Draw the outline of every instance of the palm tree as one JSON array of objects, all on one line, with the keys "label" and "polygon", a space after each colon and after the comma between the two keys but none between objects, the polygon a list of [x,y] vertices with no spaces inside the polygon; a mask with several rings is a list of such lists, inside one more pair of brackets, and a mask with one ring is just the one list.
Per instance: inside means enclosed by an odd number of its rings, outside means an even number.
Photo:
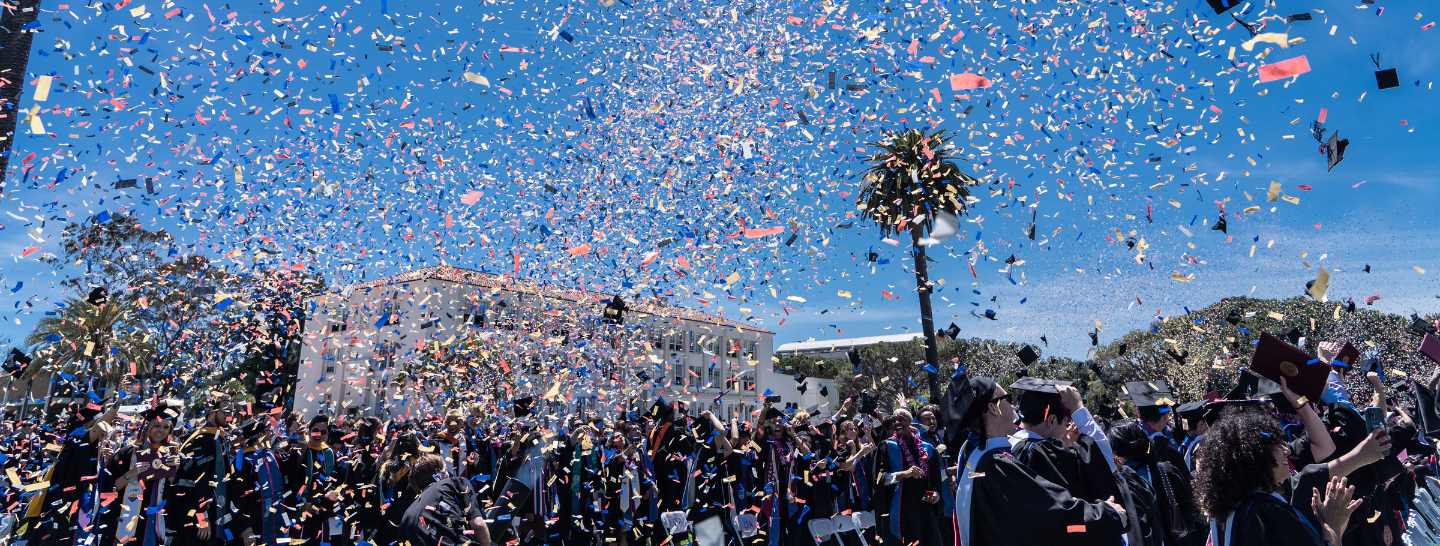
[{"label": "palm tree", "polygon": [[[965,198],[969,196],[968,186],[979,183],[976,179],[963,173],[952,160],[953,146],[948,144],[951,137],[943,129],[927,134],[924,130],[914,129],[898,134],[892,133],[882,140],[871,145],[879,150],[868,159],[872,164],[864,173],[864,185],[856,201],[861,215],[875,222],[886,236],[908,232],[911,240],[923,330],[926,342],[926,362],[931,370],[939,370],[938,351],[930,299],[931,290],[925,248],[920,241],[935,225],[937,215],[944,213],[955,215],[966,213]],[[937,371],[927,371],[932,402],[939,402],[940,390]]]},{"label": "palm tree", "polygon": [[[42,370],[53,372],[62,371],[86,375],[108,381],[131,374],[133,368],[135,374],[149,373],[151,356],[150,345],[145,341],[144,333],[134,326],[134,314],[127,303],[117,297],[97,306],[82,299],[72,298],[67,300],[57,316],[46,316],[38,322],[34,331],[25,338],[26,345],[30,347],[36,361],[26,372],[26,377],[33,377]],[[91,344],[88,356],[86,344]]]}]

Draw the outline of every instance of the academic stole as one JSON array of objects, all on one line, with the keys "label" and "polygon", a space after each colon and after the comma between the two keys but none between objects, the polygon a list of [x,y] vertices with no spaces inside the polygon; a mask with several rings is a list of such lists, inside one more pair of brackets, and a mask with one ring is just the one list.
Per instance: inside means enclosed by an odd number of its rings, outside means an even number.
[{"label": "academic stole", "polygon": [[[145,504],[144,498],[147,494],[143,481],[138,476],[127,484],[123,494],[120,519],[116,531],[116,544],[125,544],[134,538],[136,524],[143,518],[142,510]],[[158,509],[163,496],[165,479],[155,479],[154,485],[148,493],[151,500],[150,505],[156,511],[145,519],[145,528],[141,530],[143,538],[141,542],[142,546],[156,546],[156,535],[165,535],[164,512]],[[136,459],[142,450],[136,449],[132,455],[132,469]]]},{"label": "academic stole", "polygon": [[[768,540],[771,546],[779,546],[783,526],[779,496],[782,487],[785,491],[786,516],[793,515],[793,496],[791,474],[791,464],[789,460],[789,446],[783,442],[777,442],[770,439],[769,460],[770,465],[766,473],[767,483],[773,484],[775,489],[762,503],[762,510],[769,515],[769,531]],[[780,447],[786,448],[786,453],[780,454]],[[782,475],[784,479],[783,484],[781,480]]]},{"label": "academic stole", "polygon": [[[224,460],[225,456],[229,452],[228,443],[218,427],[206,427],[198,430],[182,444],[180,452],[184,452],[191,443],[198,440],[202,434],[211,434],[215,442],[213,478],[215,487],[214,501],[211,505],[211,509],[215,510],[216,517],[210,521],[204,523],[216,525],[215,534],[219,534],[219,517],[223,512],[223,507],[227,506],[226,483],[226,476]],[[202,519],[206,519],[204,515],[196,514]]]},{"label": "academic stole", "polygon": [[273,509],[278,504],[281,486],[283,479],[279,466],[272,453],[267,450],[255,450],[249,460],[256,472],[262,505],[261,524],[260,532],[263,546],[273,546],[277,544],[281,534],[282,525],[279,516]]}]

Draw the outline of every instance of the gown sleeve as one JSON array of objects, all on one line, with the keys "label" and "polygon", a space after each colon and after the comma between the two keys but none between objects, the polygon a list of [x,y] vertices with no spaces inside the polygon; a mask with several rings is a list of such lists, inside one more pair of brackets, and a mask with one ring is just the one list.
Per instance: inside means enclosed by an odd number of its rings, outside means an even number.
[{"label": "gown sleeve", "polygon": [[1243,520],[1238,517],[1235,522],[1236,527],[1230,535],[1232,542],[1231,546],[1334,546],[1323,540],[1316,530],[1299,517],[1291,507],[1277,500],[1261,499],[1252,504]]}]

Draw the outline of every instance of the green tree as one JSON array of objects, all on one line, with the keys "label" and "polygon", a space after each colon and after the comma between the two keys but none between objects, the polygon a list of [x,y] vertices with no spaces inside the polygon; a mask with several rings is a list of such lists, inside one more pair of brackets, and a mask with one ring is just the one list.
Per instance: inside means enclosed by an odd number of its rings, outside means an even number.
[{"label": "green tree", "polygon": [[150,371],[152,347],[146,340],[145,333],[134,326],[134,320],[132,311],[124,301],[111,300],[97,306],[82,299],[70,298],[56,315],[43,317],[25,340],[35,360],[25,372],[25,378],[32,378],[43,371],[79,374],[104,380],[108,382],[130,374],[144,374]]},{"label": "green tree", "polygon": [[[924,361],[933,368],[938,368],[940,362],[930,299],[933,288],[928,278],[928,266],[925,247],[920,240],[934,228],[937,217],[942,214],[958,215],[967,212],[965,198],[969,196],[968,186],[976,184],[976,180],[963,172],[951,159],[955,149],[949,142],[951,137],[943,129],[932,133],[917,129],[895,134],[871,145],[879,150],[867,159],[872,165],[865,171],[864,184],[856,201],[861,215],[876,223],[884,235],[906,233],[910,236],[925,344]],[[940,395],[938,375],[930,372],[927,378],[931,398],[938,400]]]}]

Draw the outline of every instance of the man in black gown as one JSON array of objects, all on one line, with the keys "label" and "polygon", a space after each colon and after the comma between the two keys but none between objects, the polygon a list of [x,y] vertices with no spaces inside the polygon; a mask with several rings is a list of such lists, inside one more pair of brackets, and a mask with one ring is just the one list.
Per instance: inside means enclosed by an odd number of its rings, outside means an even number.
[{"label": "man in black gown", "polygon": [[[1071,495],[1088,502],[1097,502],[1118,494],[1115,476],[1115,462],[1107,438],[1085,407],[1079,392],[1068,382],[1024,377],[1010,386],[1011,391],[1020,391],[1020,429],[1011,437],[1010,448],[1016,459],[1042,477],[1067,489]],[[1079,433],[1072,446],[1065,442],[1072,423]]]},{"label": "man in black gown", "polygon": [[1063,544],[1077,546],[1119,546],[1125,526],[1125,510],[1111,499],[1101,502],[1086,502],[1075,498],[1063,488],[1041,477],[1017,461],[1009,451],[1009,437],[1014,430],[1015,409],[1009,401],[1010,394],[989,378],[969,377],[962,368],[952,379],[940,407],[945,416],[947,442],[957,447],[960,477],[956,493],[957,542],[962,546],[1018,546]]}]

